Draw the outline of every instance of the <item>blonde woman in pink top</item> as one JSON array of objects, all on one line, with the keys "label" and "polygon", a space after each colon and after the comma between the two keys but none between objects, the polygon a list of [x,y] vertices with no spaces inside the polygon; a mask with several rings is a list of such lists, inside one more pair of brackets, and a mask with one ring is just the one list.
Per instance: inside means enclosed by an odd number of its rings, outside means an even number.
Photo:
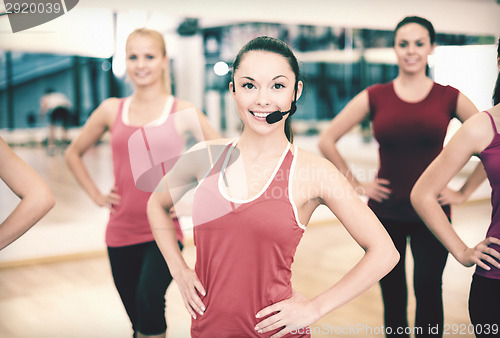
[{"label": "blonde woman in pink top", "polygon": [[[108,98],[91,115],[77,138],[71,143],[66,152],[67,164],[82,187],[97,205],[110,209],[110,217],[106,232],[106,242],[114,281],[132,325],[134,337],[164,337],[166,332],[165,309],[165,292],[172,278],[163,258],[155,243],[146,214],[146,205],[152,189],[167,170],[165,163],[156,161],[152,154],[159,154],[167,159],[176,157],[184,146],[185,141],[181,132],[176,128],[177,118],[182,112],[191,111],[202,134],[201,139],[209,139],[218,137],[217,133],[210,127],[205,116],[190,103],[175,99],[171,93],[168,62],[163,36],[158,31],[142,28],[136,30],[129,35],[126,45],[126,57],[127,75],[136,87],[133,94],[126,98]],[[83,160],[84,154],[110,130],[113,167],[115,182],[110,192],[102,192],[88,172]],[[182,248],[182,232],[177,220],[175,234],[177,248]]]}]

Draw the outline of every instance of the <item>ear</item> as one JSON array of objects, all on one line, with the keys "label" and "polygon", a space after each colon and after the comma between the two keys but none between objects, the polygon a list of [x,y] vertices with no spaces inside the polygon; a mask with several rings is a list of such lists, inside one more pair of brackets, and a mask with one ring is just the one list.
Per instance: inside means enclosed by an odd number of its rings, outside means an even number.
[{"label": "ear", "polygon": [[433,54],[437,45],[436,44],[435,42],[434,42],[431,47],[431,54]]},{"label": "ear", "polygon": [[297,84],[297,89],[296,96],[295,96],[297,101],[301,96],[303,88],[303,83],[302,81],[298,81]]},{"label": "ear", "polygon": [[164,69],[168,69],[169,65],[169,59],[167,55],[165,54],[163,57],[163,67]]},{"label": "ear", "polygon": [[233,82],[229,82],[229,90],[234,96],[235,90],[234,84]]}]

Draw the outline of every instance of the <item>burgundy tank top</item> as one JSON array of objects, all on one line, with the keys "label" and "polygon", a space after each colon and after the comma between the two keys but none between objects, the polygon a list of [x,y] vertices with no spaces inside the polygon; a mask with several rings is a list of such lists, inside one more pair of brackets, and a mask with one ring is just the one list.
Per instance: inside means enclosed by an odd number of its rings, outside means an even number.
[{"label": "burgundy tank top", "polygon": [[[406,221],[421,221],[410,202],[410,193],[416,181],[427,167],[441,151],[450,120],[455,116],[458,95],[460,91],[450,86],[443,86],[435,83],[427,96],[422,101],[413,103],[407,102],[400,99],[395,92],[393,82],[383,84],[377,84],[367,88],[369,100],[374,136],[379,145],[379,154],[380,166],[377,177],[386,179],[390,181],[389,187],[392,191],[388,199],[380,203],[374,200],[369,200],[368,204],[378,217]],[[444,206],[445,213],[450,217],[450,206]]]}]

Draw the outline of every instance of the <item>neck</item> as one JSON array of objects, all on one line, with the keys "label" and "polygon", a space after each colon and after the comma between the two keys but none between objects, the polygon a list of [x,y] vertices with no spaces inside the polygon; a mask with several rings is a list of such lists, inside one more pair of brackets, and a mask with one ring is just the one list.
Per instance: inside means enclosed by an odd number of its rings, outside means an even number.
[{"label": "neck", "polygon": [[394,81],[406,86],[407,84],[408,86],[415,85],[421,85],[425,83],[432,82],[432,79],[429,78],[425,73],[426,72],[412,73],[405,73],[400,71],[398,75]]},{"label": "neck", "polygon": [[246,153],[252,157],[268,156],[281,155],[281,154],[288,143],[288,141],[283,131],[279,131],[265,136],[255,134],[244,130],[238,142],[238,148]]},{"label": "neck", "polygon": [[153,85],[145,87],[137,87],[135,88],[133,96],[135,100],[143,102],[152,102],[157,99],[161,98],[163,101],[168,95],[168,94],[161,84],[157,84],[159,85]]}]

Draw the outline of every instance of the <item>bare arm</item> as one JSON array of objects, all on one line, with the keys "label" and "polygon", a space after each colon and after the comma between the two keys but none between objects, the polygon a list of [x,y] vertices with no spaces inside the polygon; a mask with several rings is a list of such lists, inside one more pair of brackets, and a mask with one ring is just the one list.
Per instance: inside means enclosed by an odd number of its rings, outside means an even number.
[{"label": "bare arm", "polygon": [[170,212],[175,203],[188,191],[195,187],[197,183],[211,167],[210,157],[205,143],[200,143],[181,156],[175,165],[162,181],[155,192],[153,192],[148,202],[147,209],[148,217],[155,240],[167,264],[172,275],[179,287],[185,306],[192,317],[196,319],[198,314],[203,315],[205,307],[197,292],[205,296],[205,290],[194,270],[187,265],[177,244],[176,232]]},{"label": "bare arm", "polygon": [[[454,204],[459,204],[464,202],[470,198],[470,196],[487,177],[481,162],[479,162],[473,172],[466,181],[459,191],[454,191],[450,189],[446,188],[441,192],[439,199],[438,199],[441,205]],[[460,121],[464,122],[478,112],[476,106],[464,95],[460,93],[457,100],[457,110],[456,115]]]},{"label": "bare arm", "polygon": [[34,170],[13,152],[7,144],[0,137],[0,157],[2,160],[0,163],[0,177],[6,184],[21,200],[16,207],[0,225],[0,250],[6,247],[26,232],[47,213],[55,204],[55,199],[49,188],[46,184]]},{"label": "bare arm", "polygon": [[325,130],[321,133],[318,145],[319,149],[323,156],[333,163],[348,180],[358,193],[366,196],[380,202],[387,198],[391,191],[387,186],[390,182],[384,179],[378,179],[368,182],[360,182],[350,169],[347,163],[338,150],[336,144],[340,139],[343,136],[355,126],[359,124],[363,119],[367,117],[370,111],[368,92],[364,90],[351,100],[341,112],[333,119]]},{"label": "bare arm", "polygon": [[[309,180],[303,184],[306,191],[312,191],[321,192],[316,196],[311,196],[304,206],[316,199],[318,203],[326,205],[334,213],[354,239],[365,252],[360,261],[337,282],[327,290],[310,300],[304,298],[296,294],[289,299],[272,305],[260,311],[257,315],[260,319],[277,311],[277,315],[272,315],[258,324],[259,329],[265,332],[284,326],[286,327],[273,337],[280,337],[294,329],[304,327],[313,323],[326,314],[339,308],[364,292],[376,283],[394,267],[399,259],[399,255],[391,239],[375,215],[357,195],[345,177],[332,165],[325,160],[318,158],[314,159],[311,155],[305,155],[304,161],[324,175],[310,175],[310,177],[324,177],[325,171],[329,180]],[[301,170],[298,163],[296,170]]]},{"label": "bare arm", "polygon": [[70,170],[88,195],[98,206],[105,206],[111,208],[111,205],[115,205],[119,203],[119,196],[115,193],[103,194],[99,189],[90,175],[83,161],[83,156],[104,134],[110,128],[118,110],[119,103],[118,99],[108,99],[101,104],[92,114],[82,129],[80,134],[69,146],[66,151],[65,156],[66,162]]},{"label": "bare arm", "polygon": [[471,266],[476,264],[484,268],[489,269],[483,260],[493,264],[493,257],[500,258],[500,254],[493,249],[487,248],[490,243],[500,244],[500,240],[492,238],[486,239],[473,248],[469,248],[457,234],[438,202],[438,197],[440,193],[449,182],[468,161],[471,156],[482,151],[491,141],[493,137],[493,132],[488,116],[484,114],[479,114],[465,122],[445,147],[440,155],[434,160],[417,181],[411,193],[411,200],[414,208],[428,227],[458,261],[465,266]]},{"label": "bare arm", "polygon": [[341,112],[332,120],[328,126],[320,135],[318,145],[319,149],[323,156],[335,165],[348,179],[354,187],[359,186],[359,182],[352,173],[345,160],[338,151],[336,143],[355,126],[361,122],[369,113],[369,105],[368,94],[366,90],[364,90],[351,100]]}]

